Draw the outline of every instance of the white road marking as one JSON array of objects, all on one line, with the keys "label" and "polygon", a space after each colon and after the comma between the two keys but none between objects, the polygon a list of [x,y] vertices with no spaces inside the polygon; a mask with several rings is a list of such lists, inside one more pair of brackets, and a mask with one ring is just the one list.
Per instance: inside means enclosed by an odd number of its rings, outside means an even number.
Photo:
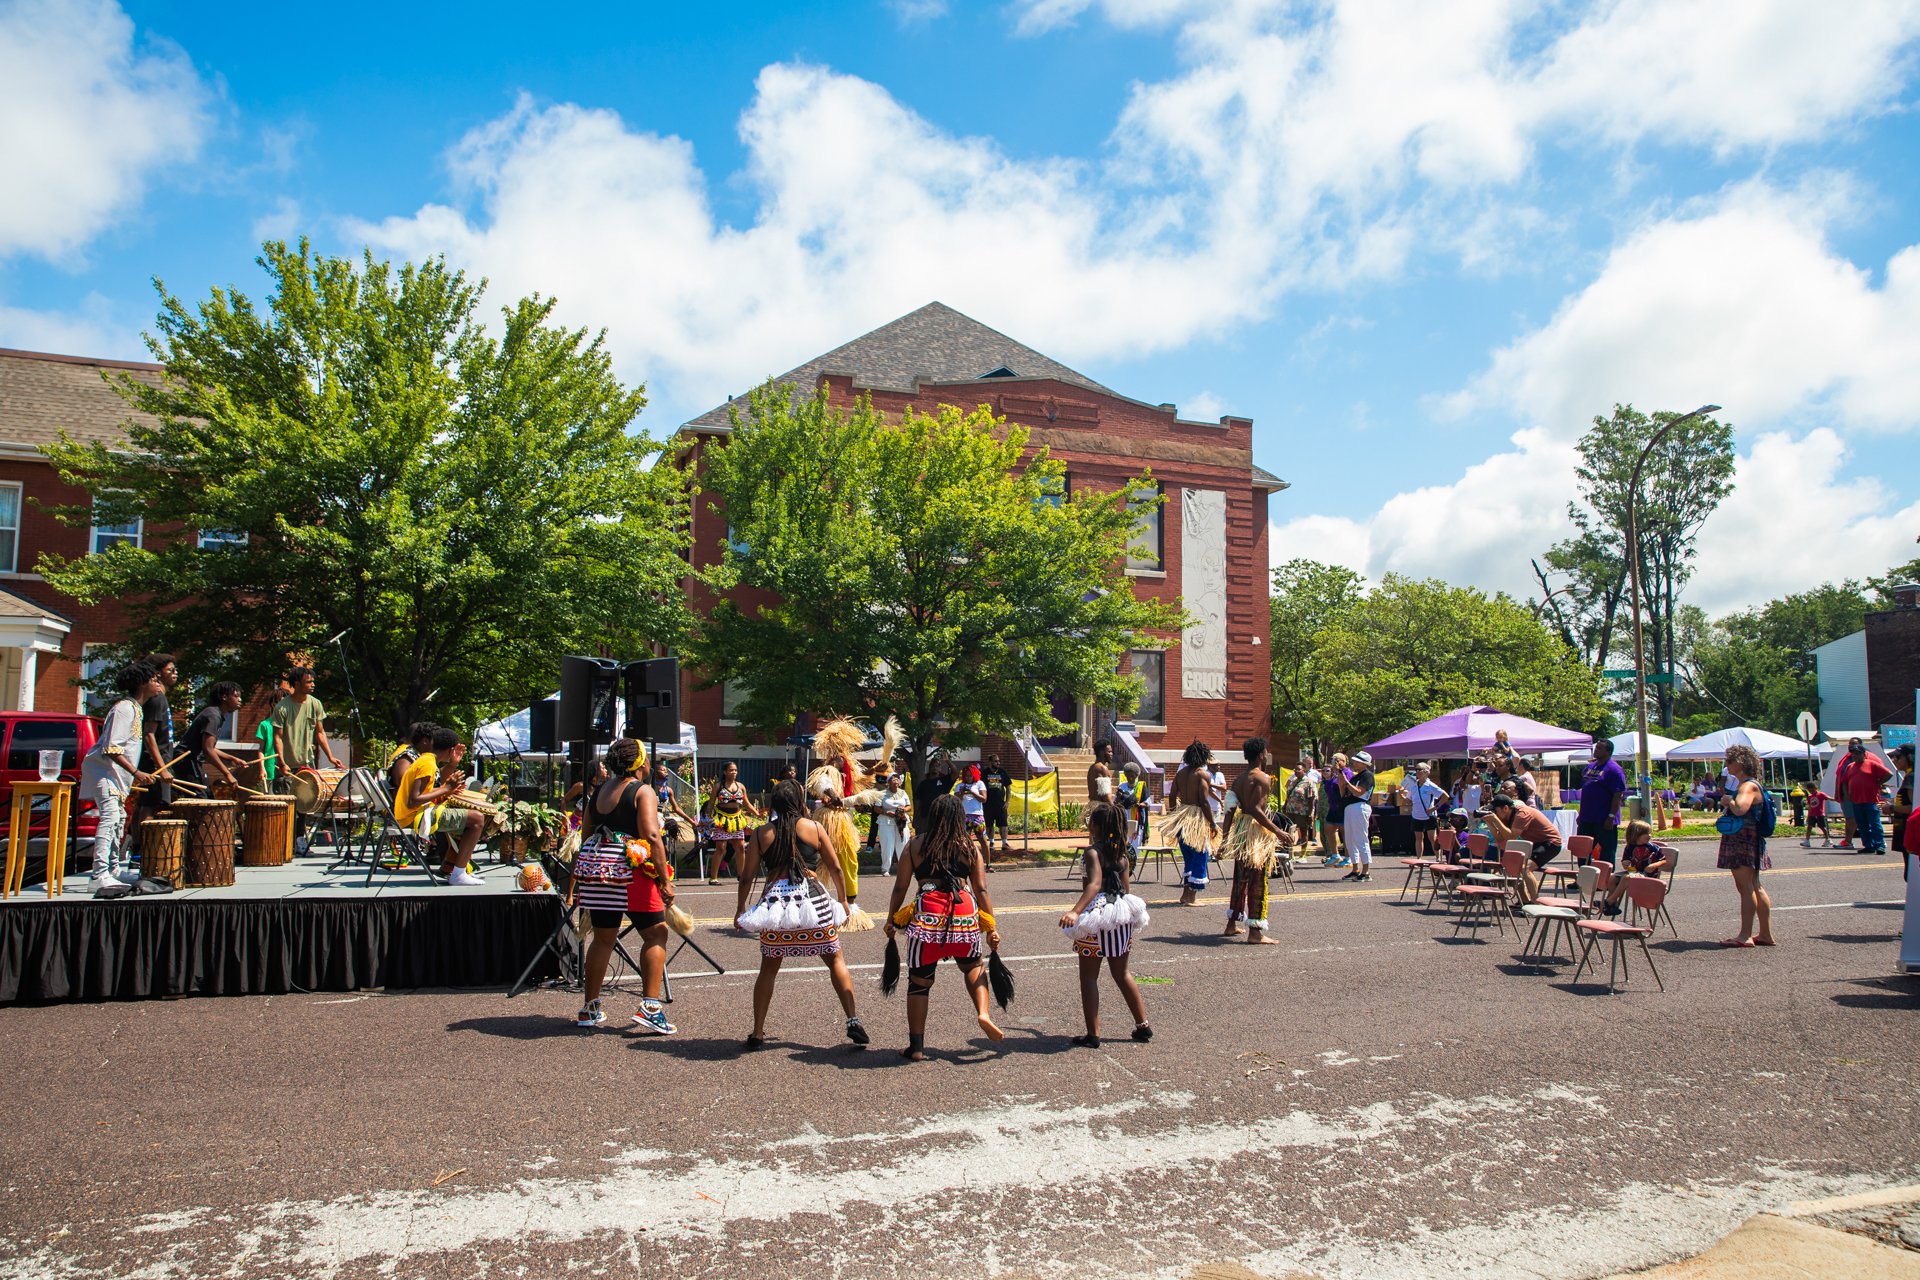
[{"label": "white road marking", "polygon": [[1897,905],[1902,905],[1902,900],[1894,899],[1892,900],[1857,901],[1819,904],[1806,904],[1772,907],[1773,912],[1842,908],[1854,908]]}]

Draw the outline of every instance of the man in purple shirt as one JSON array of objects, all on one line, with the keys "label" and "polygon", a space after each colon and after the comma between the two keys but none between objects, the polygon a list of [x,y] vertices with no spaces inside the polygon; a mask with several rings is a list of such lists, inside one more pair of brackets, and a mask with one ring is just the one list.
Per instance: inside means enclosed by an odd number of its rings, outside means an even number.
[{"label": "man in purple shirt", "polygon": [[1613,743],[1603,738],[1594,744],[1593,755],[1583,774],[1576,823],[1577,833],[1593,838],[1595,856],[1604,858],[1610,864],[1615,861],[1620,816],[1627,785],[1623,770],[1613,759]]}]

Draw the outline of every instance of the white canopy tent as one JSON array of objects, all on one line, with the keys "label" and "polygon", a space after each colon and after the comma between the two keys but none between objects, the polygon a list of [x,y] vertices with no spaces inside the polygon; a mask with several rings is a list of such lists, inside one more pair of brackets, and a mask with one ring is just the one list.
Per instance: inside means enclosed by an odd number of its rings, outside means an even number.
[{"label": "white canopy tent", "polygon": [[1809,755],[1822,760],[1833,750],[1829,744],[1816,744],[1811,747],[1800,739],[1753,728],[1737,727],[1718,731],[1675,745],[1668,750],[1666,757],[1668,761],[1709,760],[1724,759],[1727,749],[1737,745],[1751,747],[1761,760],[1805,760]]},{"label": "white canopy tent", "polygon": [[[504,718],[481,725],[474,735],[474,749],[493,755],[528,754],[531,738],[530,710],[524,708]],[[663,757],[695,756],[697,752],[697,739],[694,726],[680,721],[680,742],[652,744],[652,749]],[[624,736],[624,707],[616,702],[615,712],[614,737]],[[558,701],[556,694],[544,700],[551,702]]]},{"label": "white canopy tent", "polygon": [[[1607,740],[1612,744],[1615,759],[1634,760],[1638,751],[1638,731],[1628,731],[1614,736]],[[1654,763],[1666,763],[1672,749],[1681,745],[1680,741],[1649,732],[1647,739],[1650,761]],[[1583,754],[1582,758],[1591,758]]]}]

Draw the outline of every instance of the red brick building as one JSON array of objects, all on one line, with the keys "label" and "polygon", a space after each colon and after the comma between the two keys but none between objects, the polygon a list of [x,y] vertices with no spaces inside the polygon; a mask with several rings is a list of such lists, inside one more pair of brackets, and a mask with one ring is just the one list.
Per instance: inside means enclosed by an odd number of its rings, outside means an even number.
[{"label": "red brick building", "polygon": [[123,372],[157,380],[160,365],[0,349],[0,710],[73,711],[82,705],[78,681],[94,646],[124,638],[122,614],[117,602],[85,607],[46,585],[34,568],[43,552],[73,558],[124,540],[138,541],[148,535],[139,525],[85,528],[56,521],[49,508],[87,502],[85,491],[63,484],[37,447],[54,441],[62,429],[80,441],[118,441],[124,437],[122,426],[133,414],[103,376]]},{"label": "red brick building", "polygon": [[[1190,739],[1205,739],[1225,763],[1238,760],[1238,744],[1248,736],[1268,733],[1270,708],[1268,644],[1268,500],[1287,484],[1253,463],[1251,420],[1228,416],[1216,422],[1183,421],[1174,406],[1130,399],[940,303],[932,303],[783,374],[778,380],[808,391],[823,385],[835,404],[850,404],[863,393],[886,415],[980,406],[1029,429],[1033,440],[1066,466],[1069,493],[1113,489],[1148,468],[1166,498],[1155,527],[1135,542],[1127,570],[1139,597],[1181,598],[1195,621],[1163,651],[1136,651],[1127,664],[1146,678],[1147,694],[1133,716],[1139,739],[1155,762],[1174,763]],[[687,677],[683,716],[697,728],[704,753],[768,756],[783,749],[745,745],[728,715],[725,688],[698,691]],[[1077,756],[1111,714],[1085,704],[1056,706],[1055,716],[1078,727],[1075,733],[1045,742]],[[725,518],[702,502],[694,520],[694,561],[703,566],[718,560],[727,534]],[[703,449],[722,445],[732,423],[724,404],[691,420],[681,428]]]}]

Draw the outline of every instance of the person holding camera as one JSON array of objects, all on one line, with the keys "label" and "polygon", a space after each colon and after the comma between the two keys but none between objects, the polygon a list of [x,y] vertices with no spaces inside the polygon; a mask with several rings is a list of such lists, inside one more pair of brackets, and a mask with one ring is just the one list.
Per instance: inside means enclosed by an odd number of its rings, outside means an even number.
[{"label": "person holding camera", "polygon": [[1522,868],[1521,902],[1532,902],[1538,899],[1542,869],[1561,853],[1562,847],[1561,836],[1555,824],[1540,811],[1519,801],[1516,796],[1503,791],[1494,796],[1489,806],[1479,813],[1486,823],[1496,848],[1502,849],[1511,838],[1527,841],[1534,845],[1529,860]]}]

